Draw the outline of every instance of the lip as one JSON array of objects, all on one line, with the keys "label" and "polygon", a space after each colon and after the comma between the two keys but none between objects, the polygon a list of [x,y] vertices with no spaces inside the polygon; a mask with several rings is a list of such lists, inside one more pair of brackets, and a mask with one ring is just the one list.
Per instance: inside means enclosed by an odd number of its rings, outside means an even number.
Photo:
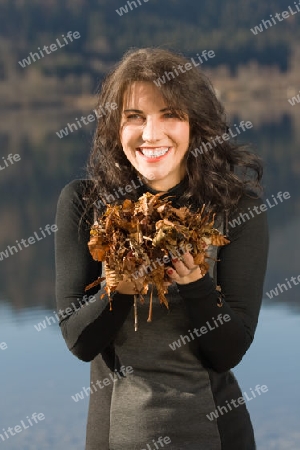
[{"label": "lip", "polygon": [[[144,147],[138,147],[137,150],[138,155],[146,161],[152,163],[158,162],[166,157],[171,153],[172,149],[172,147],[171,146],[167,146],[151,147],[146,146]],[[165,154],[154,158],[152,157],[148,157],[142,153],[141,149],[150,149],[148,150],[155,149],[159,149],[162,148],[167,148],[169,149]]]}]

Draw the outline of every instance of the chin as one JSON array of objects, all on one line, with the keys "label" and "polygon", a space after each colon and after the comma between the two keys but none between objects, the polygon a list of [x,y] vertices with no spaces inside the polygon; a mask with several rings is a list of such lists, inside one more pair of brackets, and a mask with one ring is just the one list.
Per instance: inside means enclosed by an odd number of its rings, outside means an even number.
[{"label": "chin", "polygon": [[153,183],[155,182],[156,183],[160,183],[164,181],[165,177],[163,176],[158,176],[154,174],[147,174],[147,176],[145,176],[146,180]]}]

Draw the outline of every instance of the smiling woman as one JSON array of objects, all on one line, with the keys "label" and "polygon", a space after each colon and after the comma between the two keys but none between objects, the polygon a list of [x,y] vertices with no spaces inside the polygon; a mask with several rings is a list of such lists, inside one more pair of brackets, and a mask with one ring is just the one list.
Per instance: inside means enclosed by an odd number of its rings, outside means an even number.
[{"label": "smiling woman", "polygon": [[[147,184],[152,177],[163,164],[169,164],[174,154],[175,149],[171,148],[172,155],[167,155],[167,159],[162,159],[161,164],[151,164],[144,154],[143,168],[148,167],[149,179],[138,172],[123,150],[122,140],[131,137],[139,140],[132,145],[144,148],[145,154],[148,147],[155,148],[158,142],[160,148],[169,149],[173,134],[175,139],[184,130],[184,134],[180,140],[180,146],[174,145],[181,151],[180,166],[185,168],[182,174],[187,175],[187,185],[183,195],[182,204],[187,204],[193,196],[200,208],[204,202],[212,210],[219,213],[232,210],[236,207],[245,190],[254,190],[258,188],[262,173],[262,168],[258,157],[250,152],[246,148],[229,141],[218,142],[218,138],[229,129],[223,106],[218,100],[208,78],[197,68],[188,71],[158,87],[154,83],[160,75],[178,65],[186,65],[187,59],[180,55],[161,49],[142,49],[129,51],[122,60],[103,82],[97,104],[116,103],[118,107],[101,120],[99,120],[89,161],[88,172],[93,181],[93,188],[88,190],[88,197],[92,203],[98,200],[100,195],[108,195],[115,189],[126,186],[129,180],[135,179],[140,174]],[[218,143],[212,151],[195,158],[192,151],[196,148],[209,144],[214,138]],[[237,175],[235,170],[229,170],[238,167],[247,174],[243,177]],[[136,189],[128,198],[137,200],[139,193]],[[142,153],[136,154],[136,162],[142,163]],[[172,137],[163,132],[172,128]],[[249,170],[253,173],[249,177]],[[130,108],[135,111],[126,111]],[[144,105],[138,106],[142,101]]]},{"label": "smiling woman", "polygon": [[[91,392],[87,429],[86,450],[130,450],[148,447],[160,436],[168,436],[173,450],[256,450],[253,430],[246,406],[242,405],[212,422],[207,417],[217,407],[241,396],[241,391],[231,369],[240,362],[253,340],[261,304],[268,246],[266,213],[256,215],[240,226],[228,230],[227,223],[239,214],[260,206],[262,201],[253,193],[260,188],[262,166],[256,155],[228,140],[216,140],[229,128],[224,112],[209,81],[197,67],[181,74],[158,87],[155,80],[179,65],[183,66],[189,61],[181,55],[162,49],[141,49],[128,52],[102,83],[98,104],[116,103],[118,107],[99,119],[88,164],[88,180],[74,180],[62,190],[57,208],[56,259],[56,285],[58,310],[65,310],[72,304],[76,304],[76,312],[60,319],[60,327],[69,349],[80,359],[91,363]],[[110,194],[113,204],[123,203],[124,198],[136,201],[146,193],[161,194],[160,199],[170,198],[175,208],[186,206],[193,213],[205,204],[207,213],[215,213],[217,228],[226,232],[230,242],[209,259],[209,272],[204,274],[189,251],[166,262],[165,273],[168,286],[169,313],[160,304],[157,291],[153,290],[153,322],[147,322],[148,307],[135,302],[136,286],[124,276],[115,286],[112,311],[103,285],[100,290],[94,284],[89,293],[98,299],[91,305],[77,305],[78,299],[84,297],[85,287],[102,275],[102,263],[93,260],[89,252],[90,227],[95,217],[103,214],[107,206],[105,200]],[[133,373],[94,393],[92,387],[100,380],[120,371],[122,366],[132,366]],[[193,150],[213,140],[218,142],[213,150],[194,157]],[[132,316],[138,306],[140,325],[137,331],[133,331]],[[111,195],[133,182],[137,189],[126,190],[122,198]],[[202,331],[207,324],[215,324],[218,317],[226,318],[222,325]],[[187,342],[175,351],[171,344],[183,337]],[[116,237],[116,250],[123,252]],[[104,233],[112,233],[108,225]],[[96,212],[95,205],[102,206]]]},{"label": "smiling woman", "polygon": [[185,172],[184,156],[188,149],[190,126],[187,115],[184,120],[169,108],[158,89],[152,82],[135,82],[125,94],[122,116],[120,138],[124,153],[134,168],[144,177],[148,180],[148,185],[159,191],[166,191],[176,185],[184,178]]}]

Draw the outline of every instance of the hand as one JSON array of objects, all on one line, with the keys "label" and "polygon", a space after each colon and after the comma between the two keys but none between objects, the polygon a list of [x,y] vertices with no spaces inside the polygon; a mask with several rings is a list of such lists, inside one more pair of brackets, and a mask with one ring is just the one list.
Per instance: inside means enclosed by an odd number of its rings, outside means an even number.
[{"label": "hand", "polygon": [[119,293],[124,294],[131,295],[138,294],[138,290],[141,292],[143,288],[143,278],[138,278],[135,280],[135,284],[131,281],[125,275],[122,281],[119,282],[116,289]]},{"label": "hand", "polygon": [[166,269],[167,274],[171,282],[175,282],[182,285],[190,283],[196,281],[200,279],[205,275],[201,271],[199,266],[194,264],[194,259],[190,253],[188,251],[182,255],[182,261],[176,258],[172,260],[172,265],[173,263],[174,268],[168,267]]}]

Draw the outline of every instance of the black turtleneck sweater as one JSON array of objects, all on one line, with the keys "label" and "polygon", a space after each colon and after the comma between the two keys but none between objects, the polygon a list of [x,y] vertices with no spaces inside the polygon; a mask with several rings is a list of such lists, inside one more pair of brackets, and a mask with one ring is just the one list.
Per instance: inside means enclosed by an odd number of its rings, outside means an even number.
[{"label": "black turtleneck sweater", "polygon": [[[93,261],[87,246],[93,215],[91,210],[87,222],[81,220],[85,205],[82,198],[86,181],[75,180],[63,189],[58,202],[56,223],[58,227],[56,235],[56,290],[61,330],[69,349],[82,361],[91,361],[91,391],[86,450],[127,450],[156,449],[156,438],[169,436],[171,443],[165,446],[171,450],[255,450],[252,426],[245,405],[239,405],[226,413],[219,411],[217,420],[207,418],[211,412],[242,396],[231,369],[237,365],[252,343],[261,305],[263,284],[267,260],[268,238],[266,214],[259,212],[260,200],[245,196],[240,200],[238,209],[229,220],[229,234],[230,244],[221,248],[218,256],[217,273],[223,296],[223,305],[218,307],[220,294],[216,289],[216,282],[207,274],[197,281],[170,289],[170,314],[154,301],[153,322],[148,324],[145,308],[139,305],[140,327],[136,333],[133,327],[133,296],[117,293],[113,300],[113,311],[109,311],[107,295],[100,299],[105,290],[96,288],[87,293],[96,297],[84,304],[85,287],[101,275],[101,263]],[[179,201],[184,188],[184,181],[166,193]],[[132,368],[132,373],[123,377],[121,365]],[[103,388],[96,383],[109,377],[112,382]],[[147,191],[156,192],[141,185],[139,195]],[[233,223],[234,218],[240,218],[240,224]],[[119,377],[117,381],[111,377],[117,373]]]}]

